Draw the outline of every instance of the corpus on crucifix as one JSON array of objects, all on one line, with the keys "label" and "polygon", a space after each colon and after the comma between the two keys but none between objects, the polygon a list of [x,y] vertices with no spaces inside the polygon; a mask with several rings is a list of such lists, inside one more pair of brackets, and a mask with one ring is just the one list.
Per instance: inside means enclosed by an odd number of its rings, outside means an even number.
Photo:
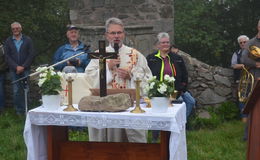
[{"label": "corpus on crucifix", "polygon": [[118,55],[118,51],[119,47],[118,44],[115,44],[114,49],[115,47],[115,52],[106,52],[106,45],[104,40],[100,40],[99,43],[99,52],[96,52],[88,53],[90,59],[99,59],[99,68],[100,86],[100,96],[103,97],[107,95],[106,72],[106,59],[117,59]]}]

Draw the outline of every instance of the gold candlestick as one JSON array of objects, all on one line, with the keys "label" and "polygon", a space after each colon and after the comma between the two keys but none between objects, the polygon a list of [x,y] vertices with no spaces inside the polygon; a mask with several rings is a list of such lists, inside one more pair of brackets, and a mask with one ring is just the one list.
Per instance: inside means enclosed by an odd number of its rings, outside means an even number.
[{"label": "gold candlestick", "polygon": [[171,102],[175,100],[176,100],[178,92],[179,91],[175,90],[174,91],[170,96],[169,101],[170,99],[170,106],[174,106],[173,105]]},{"label": "gold candlestick", "polygon": [[146,108],[151,108],[151,101],[148,97],[144,97],[144,101],[145,101],[147,105],[146,104]]},{"label": "gold candlestick", "polygon": [[72,104],[72,84],[73,80],[71,76],[69,76],[66,80],[68,84],[68,104],[67,108],[66,108],[62,111],[78,111],[78,109],[74,108]]},{"label": "gold candlestick", "polygon": [[145,111],[141,109],[140,104],[140,82],[142,81],[137,78],[136,82],[135,80],[136,86],[136,105],[134,109],[135,110],[129,111],[132,113],[144,113]]}]

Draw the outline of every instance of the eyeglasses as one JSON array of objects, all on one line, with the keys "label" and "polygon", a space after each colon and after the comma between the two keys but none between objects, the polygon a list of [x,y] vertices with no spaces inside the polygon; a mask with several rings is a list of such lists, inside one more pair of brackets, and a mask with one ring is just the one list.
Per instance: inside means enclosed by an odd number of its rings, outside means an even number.
[{"label": "eyeglasses", "polygon": [[168,41],[164,41],[160,42],[160,44],[170,44],[170,42]]},{"label": "eyeglasses", "polygon": [[244,43],[245,45],[246,41],[242,41],[238,43],[243,44]]},{"label": "eyeglasses", "polygon": [[21,28],[18,27],[16,28],[10,28],[13,30],[19,30]]},{"label": "eyeglasses", "polygon": [[119,31],[117,32],[106,32],[109,34],[114,36],[117,35],[121,35],[125,32]]}]

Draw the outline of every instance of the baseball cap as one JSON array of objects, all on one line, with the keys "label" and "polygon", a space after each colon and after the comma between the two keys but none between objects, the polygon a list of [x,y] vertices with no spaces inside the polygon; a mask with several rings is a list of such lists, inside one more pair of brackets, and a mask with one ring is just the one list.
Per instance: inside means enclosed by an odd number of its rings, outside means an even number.
[{"label": "baseball cap", "polygon": [[67,31],[75,29],[75,30],[79,30],[79,28],[73,25],[69,25],[67,28]]}]

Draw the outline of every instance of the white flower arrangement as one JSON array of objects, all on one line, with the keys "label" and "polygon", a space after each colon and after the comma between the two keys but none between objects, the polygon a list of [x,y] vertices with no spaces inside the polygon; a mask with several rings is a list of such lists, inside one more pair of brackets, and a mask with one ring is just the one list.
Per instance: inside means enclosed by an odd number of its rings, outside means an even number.
[{"label": "white flower arrangement", "polygon": [[48,68],[46,67],[39,67],[35,70],[38,72],[40,72],[38,84],[39,88],[40,87],[42,95],[58,95],[60,90],[62,90],[61,83],[62,73],[60,72],[55,72],[53,67]]},{"label": "white flower arrangement", "polygon": [[174,92],[175,88],[174,84],[175,80],[175,78],[173,77],[168,76],[170,75],[165,75],[163,81],[158,80],[156,77],[157,76],[154,76],[148,80],[148,84],[145,86],[144,90],[147,95],[149,98],[154,97],[170,97],[170,95]]}]

